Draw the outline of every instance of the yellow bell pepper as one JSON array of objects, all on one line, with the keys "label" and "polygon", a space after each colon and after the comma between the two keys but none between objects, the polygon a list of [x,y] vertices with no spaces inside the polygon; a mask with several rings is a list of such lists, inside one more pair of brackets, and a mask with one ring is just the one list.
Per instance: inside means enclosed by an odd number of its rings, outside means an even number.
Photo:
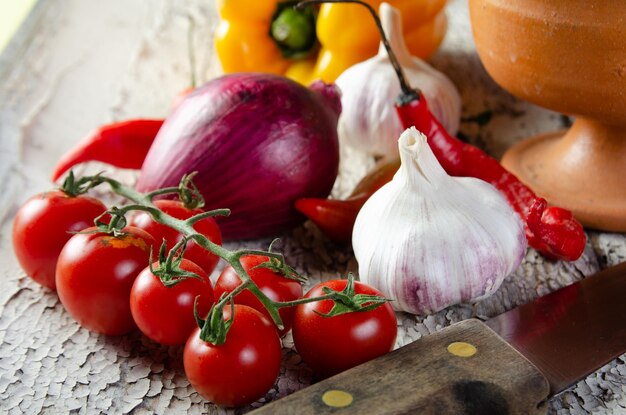
[{"label": "yellow bell pepper", "polygon": [[[287,76],[306,85],[316,79],[332,82],[347,68],[376,54],[380,40],[374,21],[363,7],[355,4],[324,4],[318,9],[311,8],[299,14],[289,7],[297,2],[271,0],[216,0],[220,19],[215,35],[216,51],[225,73],[249,71],[273,73]],[[447,21],[444,11],[446,0],[386,0],[401,11],[406,44],[413,55],[426,59],[435,51],[443,39],[447,28]],[[382,0],[364,0],[377,10]]]}]

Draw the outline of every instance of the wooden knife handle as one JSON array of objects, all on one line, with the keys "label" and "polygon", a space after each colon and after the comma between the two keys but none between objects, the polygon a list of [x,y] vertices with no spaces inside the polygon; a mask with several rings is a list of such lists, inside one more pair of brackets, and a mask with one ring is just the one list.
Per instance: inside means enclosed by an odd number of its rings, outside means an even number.
[{"label": "wooden knife handle", "polygon": [[477,414],[539,414],[547,412],[545,402],[549,392],[548,382],[532,364],[479,320],[471,319],[453,325],[383,356],[308,387],[253,411],[255,415],[308,414],[456,414],[462,415]]}]

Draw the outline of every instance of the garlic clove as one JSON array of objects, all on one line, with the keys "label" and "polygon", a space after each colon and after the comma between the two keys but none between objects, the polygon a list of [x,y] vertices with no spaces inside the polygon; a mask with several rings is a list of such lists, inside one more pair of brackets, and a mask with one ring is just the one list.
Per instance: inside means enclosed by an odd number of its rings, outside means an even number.
[{"label": "garlic clove", "polygon": [[420,314],[432,313],[453,304],[472,302],[493,294],[505,278],[520,265],[526,249],[526,240],[521,220],[495,188],[479,179],[448,176],[438,162],[426,142],[426,137],[413,128],[405,131],[399,139],[399,150],[402,164],[392,181],[384,186],[369,199],[359,213],[354,227],[353,238],[354,253],[359,264],[359,276],[362,281],[375,287],[394,300],[392,304],[396,310]]},{"label": "garlic clove", "polygon": [[[340,141],[373,155],[390,156],[398,156],[397,138],[402,132],[402,127],[395,111],[394,103],[400,92],[400,85],[382,44],[377,56],[348,68],[336,81],[342,92],[342,113],[339,120],[338,130]],[[446,76],[418,58],[411,55],[407,48],[402,35],[402,19],[399,11],[386,3],[382,3],[379,12],[384,30],[410,84],[414,87],[418,87],[426,97],[432,112],[450,134],[456,134],[459,126],[461,110],[461,101],[460,96],[454,85]]]}]

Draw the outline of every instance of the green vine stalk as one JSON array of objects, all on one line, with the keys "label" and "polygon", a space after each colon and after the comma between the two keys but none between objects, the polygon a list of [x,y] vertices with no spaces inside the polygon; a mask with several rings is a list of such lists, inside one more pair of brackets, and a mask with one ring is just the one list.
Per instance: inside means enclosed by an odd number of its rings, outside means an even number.
[{"label": "green vine stalk", "polygon": [[[213,307],[206,320],[196,317],[202,328],[200,337],[215,344],[223,343],[233,318],[224,323],[222,313],[223,309],[237,294],[247,289],[255,295],[268,311],[279,330],[284,328],[278,309],[321,300],[334,300],[336,313],[331,312],[330,316],[355,311],[365,311],[389,301],[383,297],[358,294],[354,293],[352,276],[346,289],[340,292],[327,290],[323,296],[307,298],[286,302],[274,302],[257,286],[241,263],[241,258],[248,255],[260,255],[268,257],[270,261],[262,265],[269,268],[286,270],[285,277],[295,279],[302,282],[303,278],[285,263],[283,255],[275,252],[259,250],[243,249],[231,251],[213,242],[203,235],[194,230],[193,225],[203,218],[230,214],[230,209],[219,209],[201,213],[184,220],[172,217],[154,205],[153,200],[159,196],[177,194],[187,206],[200,207],[204,204],[202,197],[193,183],[193,174],[183,177],[179,186],[160,189],[146,193],[142,193],[118,181],[100,174],[93,176],[86,176],[76,180],[71,172],[63,186],[71,185],[73,194],[85,193],[90,189],[106,183],[114,193],[127,199],[133,203],[124,206],[111,208],[105,213],[111,216],[108,224],[96,218],[96,223],[99,231],[117,235],[121,234],[127,222],[125,215],[132,211],[145,211],[157,222],[173,228],[182,234],[185,241],[192,240],[205,249],[225,260],[239,276],[242,282],[236,289],[221,298]],[[174,275],[168,279],[178,281],[186,276],[176,272],[175,256],[171,252],[166,258],[169,263],[160,270],[174,270]],[[184,250],[184,242],[171,249],[175,251]],[[161,252],[161,258],[166,256]]]}]

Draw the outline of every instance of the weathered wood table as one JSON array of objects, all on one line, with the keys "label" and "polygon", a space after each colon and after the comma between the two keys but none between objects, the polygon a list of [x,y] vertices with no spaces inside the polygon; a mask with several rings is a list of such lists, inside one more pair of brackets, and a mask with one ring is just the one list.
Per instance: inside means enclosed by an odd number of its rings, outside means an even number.
[{"label": "weathered wood table", "polygon": [[[172,96],[187,86],[190,70],[186,52],[189,16],[197,23],[192,39],[197,58],[195,71],[204,81],[217,73],[210,36],[217,17],[211,0],[111,0],[104,2],[77,0],[42,0],[0,63],[0,220],[2,232],[0,243],[0,413],[20,414],[55,413],[243,413],[251,407],[228,411],[205,402],[186,381],[182,368],[180,347],[160,347],[137,334],[114,338],[95,334],[80,328],[64,311],[56,295],[32,282],[20,269],[13,256],[10,238],[12,218],[18,206],[30,195],[50,188],[49,176],[55,162],[64,151],[95,126],[109,121],[141,116],[152,117],[166,116]],[[516,100],[490,81],[474,52],[465,0],[456,0],[449,5],[450,29],[444,45],[431,62],[448,75],[462,92],[464,120],[460,131],[468,140],[498,158],[511,143],[530,135],[560,128],[570,122],[567,118]],[[509,277],[494,296],[477,304],[456,306],[427,317],[398,314],[398,347],[470,316],[490,317],[573,282],[604,267],[626,260],[626,235],[588,231],[588,245],[581,259],[572,263],[550,262],[530,249],[521,267]],[[626,414],[626,356],[620,357],[549,402],[551,414],[602,413]],[[309,223],[281,236],[288,262],[310,277],[309,284],[357,270],[351,249],[338,247],[325,240]],[[295,352],[289,335],[284,339],[284,365],[275,387],[253,408],[302,388],[311,382],[311,373]],[[373,162],[347,149],[343,155],[341,172],[334,194],[345,195]],[[135,176],[127,172],[115,172],[120,177],[132,182]],[[492,115],[486,123],[474,117],[487,111]],[[247,244],[256,247],[267,247],[269,239]],[[102,166],[92,166],[83,171],[93,172]]]}]

